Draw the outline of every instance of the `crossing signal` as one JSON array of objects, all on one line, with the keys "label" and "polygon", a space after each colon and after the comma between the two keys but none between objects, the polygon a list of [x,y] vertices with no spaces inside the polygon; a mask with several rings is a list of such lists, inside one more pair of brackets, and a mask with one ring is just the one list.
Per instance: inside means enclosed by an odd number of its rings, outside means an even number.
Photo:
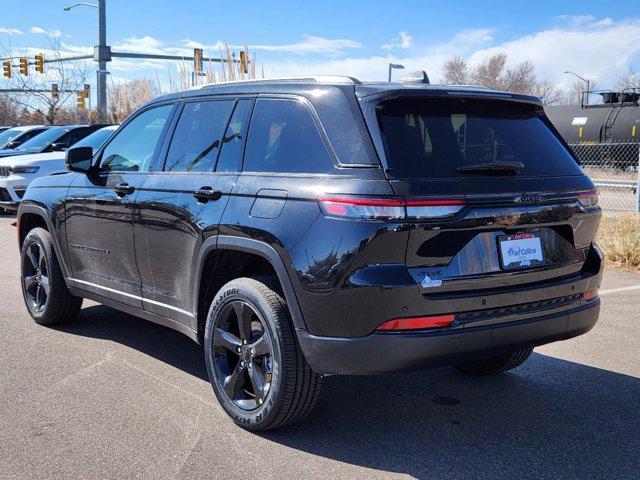
[{"label": "crossing signal", "polygon": [[35,55],[35,68],[36,72],[41,73],[45,72],[44,71],[44,57],[43,53],[39,53]]},{"label": "crossing signal", "polygon": [[248,72],[248,67],[247,62],[246,55],[245,51],[240,51],[240,65],[242,73],[247,74]]},{"label": "crossing signal", "polygon": [[83,92],[84,98],[89,98],[90,92],[90,85],[88,84],[84,84]]},{"label": "crossing signal", "polygon": [[59,89],[58,84],[52,84],[51,87],[51,93],[52,99],[57,100],[59,97]]},{"label": "crossing signal", "polygon": [[20,57],[19,62],[19,69],[21,74],[25,76],[29,76],[29,69],[28,58],[26,57]]},{"label": "crossing signal", "polygon": [[86,106],[85,104],[85,100],[84,91],[78,91],[77,94],[77,108],[80,110],[85,110]]},{"label": "crossing signal", "polygon": [[3,63],[3,75],[8,78],[11,78],[12,74],[11,65],[11,60],[4,60]]},{"label": "crossing signal", "polygon": [[203,69],[203,50],[200,48],[194,48],[194,72],[199,73],[201,73]]}]

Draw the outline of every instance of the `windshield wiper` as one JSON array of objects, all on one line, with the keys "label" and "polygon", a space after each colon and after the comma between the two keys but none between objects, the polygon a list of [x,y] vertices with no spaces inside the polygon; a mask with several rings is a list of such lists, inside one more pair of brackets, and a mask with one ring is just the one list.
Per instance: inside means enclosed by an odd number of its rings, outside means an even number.
[{"label": "windshield wiper", "polygon": [[478,173],[501,174],[517,174],[524,168],[524,164],[520,162],[489,162],[491,163],[474,164],[461,166],[456,168],[456,172],[461,173]]}]

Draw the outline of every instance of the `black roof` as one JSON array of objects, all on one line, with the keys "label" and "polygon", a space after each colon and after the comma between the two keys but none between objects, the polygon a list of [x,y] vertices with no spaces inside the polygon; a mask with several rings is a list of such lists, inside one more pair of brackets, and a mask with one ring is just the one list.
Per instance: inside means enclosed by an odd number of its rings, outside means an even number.
[{"label": "black roof", "polygon": [[152,101],[154,103],[158,101],[215,94],[241,94],[282,93],[298,93],[324,87],[333,87],[352,91],[360,98],[378,95],[395,95],[418,94],[445,95],[466,96],[501,99],[509,99],[538,104],[542,103],[538,97],[508,92],[502,92],[479,86],[468,85],[454,86],[416,83],[376,82],[362,82],[352,77],[340,76],[318,76],[310,77],[271,79],[258,79],[234,81],[204,85],[180,92],[164,95]]}]

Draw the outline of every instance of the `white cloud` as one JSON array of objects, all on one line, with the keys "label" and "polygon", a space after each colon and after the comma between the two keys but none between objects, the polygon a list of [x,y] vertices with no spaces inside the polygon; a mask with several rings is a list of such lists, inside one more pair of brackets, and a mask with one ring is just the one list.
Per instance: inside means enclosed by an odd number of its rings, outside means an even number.
[{"label": "white cloud", "polygon": [[0,33],[6,34],[11,36],[16,35],[23,35],[23,33],[20,29],[14,28],[9,28],[2,26],[0,26]]},{"label": "white cloud", "polygon": [[53,38],[57,38],[61,36],[62,36],[62,32],[58,29],[53,29],[48,31],[40,27],[36,26],[32,26],[29,31],[30,33],[37,34],[42,34],[47,35]]},{"label": "white cloud", "polygon": [[363,47],[362,43],[347,39],[329,39],[318,36],[308,35],[303,35],[303,41],[291,44],[277,45],[266,45],[264,44],[250,45],[250,49],[283,53],[289,53],[299,55],[318,54],[323,55],[336,56],[343,55],[347,50],[358,49]]},{"label": "white cloud", "polygon": [[380,48],[386,50],[391,50],[396,48],[405,49],[410,48],[413,44],[413,40],[412,36],[410,36],[406,30],[404,30],[399,32],[398,36],[392,39],[390,43],[381,45]]}]

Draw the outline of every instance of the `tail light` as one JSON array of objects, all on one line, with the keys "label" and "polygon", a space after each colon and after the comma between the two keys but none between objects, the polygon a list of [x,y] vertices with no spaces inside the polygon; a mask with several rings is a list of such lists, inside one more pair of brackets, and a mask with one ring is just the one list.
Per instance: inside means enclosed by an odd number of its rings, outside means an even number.
[{"label": "tail light", "polygon": [[582,295],[582,296],[585,301],[589,301],[595,299],[598,295],[598,290],[596,289],[592,289],[594,290],[589,290],[584,292]]},{"label": "tail light", "polygon": [[384,323],[378,327],[377,331],[397,331],[416,330],[436,328],[445,327],[451,324],[455,320],[455,316],[452,314],[443,315],[423,317],[417,317],[403,318],[391,320]]},{"label": "tail light", "polygon": [[458,198],[437,199],[429,198],[378,197],[350,196],[324,196],[319,199],[320,208],[325,215],[333,217],[344,218],[390,220],[414,220],[438,218],[450,216],[460,211],[464,207],[465,203],[462,197]]},{"label": "tail light", "polygon": [[583,207],[588,208],[592,208],[598,206],[598,197],[599,193],[597,189],[579,193],[579,202]]}]

